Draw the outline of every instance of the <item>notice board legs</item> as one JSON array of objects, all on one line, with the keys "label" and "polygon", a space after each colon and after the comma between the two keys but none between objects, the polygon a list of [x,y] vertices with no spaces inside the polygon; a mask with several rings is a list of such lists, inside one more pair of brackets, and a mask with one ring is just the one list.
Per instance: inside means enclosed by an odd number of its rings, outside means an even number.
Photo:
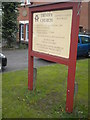
[{"label": "notice board legs", "polygon": [[29,90],[33,90],[33,57],[31,55],[28,59],[28,88]]},{"label": "notice board legs", "polygon": [[68,70],[68,74],[67,87],[67,91],[66,104],[66,112],[71,113],[73,110],[73,102],[74,94],[74,90],[75,76],[75,71],[76,67],[72,65],[73,66],[69,66]]}]

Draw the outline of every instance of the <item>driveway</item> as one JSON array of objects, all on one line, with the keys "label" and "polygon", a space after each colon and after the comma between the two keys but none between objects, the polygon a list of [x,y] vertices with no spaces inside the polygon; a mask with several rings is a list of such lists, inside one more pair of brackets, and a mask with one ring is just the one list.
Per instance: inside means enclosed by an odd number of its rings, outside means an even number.
[{"label": "driveway", "polygon": [[[3,50],[4,55],[7,57],[7,67],[2,71],[4,72],[13,71],[25,69],[28,69],[28,50],[26,49],[22,50],[7,50],[9,51]],[[52,62],[46,61],[42,59],[36,58],[35,56],[34,61],[34,67],[36,67],[36,68],[41,66],[45,66],[53,64]]]}]

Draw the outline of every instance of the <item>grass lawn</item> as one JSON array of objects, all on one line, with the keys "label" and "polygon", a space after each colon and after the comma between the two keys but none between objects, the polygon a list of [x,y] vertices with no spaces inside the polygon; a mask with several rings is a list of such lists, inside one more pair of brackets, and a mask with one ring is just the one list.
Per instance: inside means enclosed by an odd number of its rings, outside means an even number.
[{"label": "grass lawn", "polygon": [[70,118],[87,118],[88,114],[88,59],[83,59],[85,60],[79,60],[77,61],[76,72],[76,77],[75,79],[77,83],[78,81],[78,93],[75,97],[74,95],[74,106],[73,113],[69,114],[65,112],[66,97],[67,77],[68,69],[66,66],[62,65],[55,64],[51,66],[42,67],[38,68],[37,73],[37,79],[36,86],[36,90],[32,92],[28,91],[28,70],[25,70],[13,72],[3,73],[2,80],[2,103],[3,101],[2,107],[3,105],[2,112],[2,117],[5,118]]}]

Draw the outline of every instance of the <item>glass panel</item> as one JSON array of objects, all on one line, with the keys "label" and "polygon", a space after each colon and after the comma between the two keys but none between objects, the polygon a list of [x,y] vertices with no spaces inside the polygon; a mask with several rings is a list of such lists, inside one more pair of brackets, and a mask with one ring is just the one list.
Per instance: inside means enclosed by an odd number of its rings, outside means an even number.
[{"label": "glass panel", "polygon": [[24,39],[24,25],[21,25],[21,40]]},{"label": "glass panel", "polygon": [[81,37],[82,41],[82,44],[86,44],[90,43],[90,38],[88,37],[81,36],[83,37]]},{"label": "glass panel", "polygon": [[26,24],[26,40],[30,39],[29,38],[29,26],[30,25]]}]

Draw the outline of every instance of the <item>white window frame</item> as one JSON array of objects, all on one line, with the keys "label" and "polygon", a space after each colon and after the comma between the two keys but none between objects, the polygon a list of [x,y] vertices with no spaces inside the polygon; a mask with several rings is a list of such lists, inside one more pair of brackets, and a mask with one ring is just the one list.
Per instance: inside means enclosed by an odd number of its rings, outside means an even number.
[{"label": "white window frame", "polygon": [[[29,39],[29,24],[26,24],[26,41],[30,40]],[[28,34],[27,35],[27,33],[28,33]]]},{"label": "white window frame", "polygon": [[19,21],[19,24],[29,24],[29,21],[27,20],[23,21]]},{"label": "white window frame", "polygon": [[22,34],[24,34],[24,24],[21,24],[21,33],[20,32],[21,36],[21,41],[25,40],[24,39],[23,35]]}]

